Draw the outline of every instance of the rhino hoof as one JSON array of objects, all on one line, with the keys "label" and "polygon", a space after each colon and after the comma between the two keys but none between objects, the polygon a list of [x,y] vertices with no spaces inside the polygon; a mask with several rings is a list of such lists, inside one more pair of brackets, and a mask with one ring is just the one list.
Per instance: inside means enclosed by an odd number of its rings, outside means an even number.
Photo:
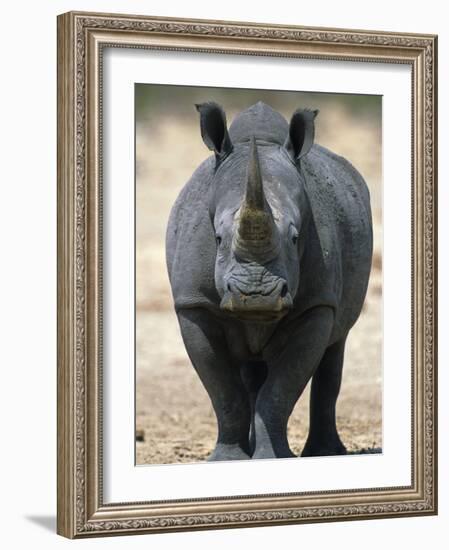
[{"label": "rhino hoof", "polygon": [[221,461],[248,460],[251,458],[240,446],[236,445],[222,444],[218,444],[217,446],[207,459],[207,461]]},{"label": "rhino hoof", "polygon": [[340,442],[338,444],[332,445],[314,445],[306,444],[301,454],[302,457],[323,456],[347,455],[346,447]]}]

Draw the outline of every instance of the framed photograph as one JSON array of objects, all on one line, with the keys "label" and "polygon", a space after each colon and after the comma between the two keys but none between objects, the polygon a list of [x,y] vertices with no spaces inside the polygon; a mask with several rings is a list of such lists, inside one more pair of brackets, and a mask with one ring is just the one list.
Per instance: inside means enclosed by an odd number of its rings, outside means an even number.
[{"label": "framed photograph", "polygon": [[427,35],[71,12],[58,17],[58,534],[72,538],[95,536],[437,514],[437,339],[436,135],[437,36]]}]

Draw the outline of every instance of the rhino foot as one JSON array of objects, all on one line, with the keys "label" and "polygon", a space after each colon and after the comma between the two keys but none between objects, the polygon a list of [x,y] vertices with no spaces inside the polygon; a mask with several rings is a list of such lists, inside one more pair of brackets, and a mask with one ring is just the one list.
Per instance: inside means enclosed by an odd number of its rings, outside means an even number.
[{"label": "rhino foot", "polygon": [[239,445],[235,444],[218,444],[212,453],[208,457],[207,461],[219,461],[242,460],[248,460],[251,458]]},{"label": "rhino foot", "polygon": [[280,449],[274,450],[271,445],[266,447],[264,446],[257,448],[253,454],[252,459],[260,459],[283,458],[295,458],[296,456],[290,449],[287,445],[283,445]]},{"label": "rhino foot", "polygon": [[301,454],[302,457],[321,456],[326,456],[343,455],[347,454],[346,448],[340,440],[339,440],[334,443],[324,444],[315,444],[308,441],[305,446]]}]

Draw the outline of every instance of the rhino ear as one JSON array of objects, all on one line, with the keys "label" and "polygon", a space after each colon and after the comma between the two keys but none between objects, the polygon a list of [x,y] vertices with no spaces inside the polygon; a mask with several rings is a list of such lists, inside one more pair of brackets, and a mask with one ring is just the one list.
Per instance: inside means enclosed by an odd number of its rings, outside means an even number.
[{"label": "rhino ear", "polygon": [[314,142],[315,126],[314,120],[318,113],[318,110],[299,109],[294,112],[290,122],[289,132],[284,146],[294,162],[296,162],[308,153]]},{"label": "rhino ear", "polygon": [[200,114],[200,125],[202,138],[208,149],[215,152],[217,163],[224,159],[232,150],[232,144],[228,133],[225,113],[221,106],[214,102],[208,102],[200,104],[195,104],[196,109]]}]

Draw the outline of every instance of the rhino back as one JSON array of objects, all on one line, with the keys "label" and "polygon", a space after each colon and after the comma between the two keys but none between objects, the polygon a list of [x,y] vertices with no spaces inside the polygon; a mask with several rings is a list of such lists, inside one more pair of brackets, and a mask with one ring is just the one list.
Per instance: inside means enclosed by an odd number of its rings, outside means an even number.
[{"label": "rhino back", "polygon": [[215,307],[219,302],[219,298],[215,288],[214,279],[214,269],[216,250],[213,228],[210,220],[208,206],[208,194],[214,169],[214,157],[209,157],[197,169],[181,191],[171,210],[168,222],[166,236],[166,256],[169,278],[176,309],[195,307]]},{"label": "rhino back", "polygon": [[[354,167],[345,159],[318,145],[314,145],[312,149],[302,162],[302,170],[305,180],[307,194],[311,207],[315,238],[313,249],[306,259],[306,263],[316,263],[310,271],[308,264],[301,267],[305,280],[302,292],[310,296],[317,292],[323,292],[335,308],[335,338],[339,337],[349,330],[359,316],[367,290],[372,258],[372,224],[369,191],[364,179]],[[320,276],[315,273],[319,264]],[[318,284],[321,288],[315,289]],[[311,272],[312,276],[306,277]]]},{"label": "rhino back", "polygon": [[282,115],[263,102],[259,101],[237,115],[230,126],[229,133],[233,144],[249,141],[252,135],[260,141],[275,143],[279,145],[283,145],[286,139],[288,132],[288,123]]}]

